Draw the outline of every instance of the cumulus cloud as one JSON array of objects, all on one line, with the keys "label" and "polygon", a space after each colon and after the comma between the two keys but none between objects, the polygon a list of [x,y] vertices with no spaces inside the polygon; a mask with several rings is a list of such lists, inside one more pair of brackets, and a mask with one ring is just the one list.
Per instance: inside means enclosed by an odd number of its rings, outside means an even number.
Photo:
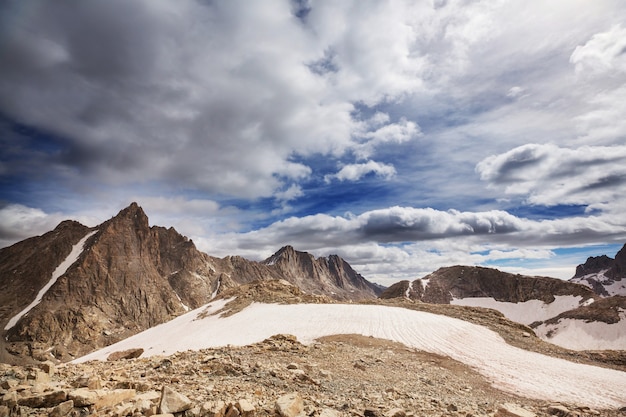
[{"label": "cumulus cloud", "polygon": [[528,144],[513,149],[502,154],[490,156],[477,164],[476,169],[482,180],[486,181],[493,187],[503,187],[506,194],[524,197],[530,204],[552,206],[563,204],[592,206],[604,205],[605,212],[608,204],[620,212],[624,208],[626,191],[626,146],[586,146],[574,149],[559,147],[552,144]]},{"label": "cumulus cloud", "polygon": [[342,167],[340,171],[335,174],[325,176],[325,180],[328,184],[334,179],[341,181],[357,181],[368,174],[372,173],[385,179],[389,179],[396,175],[396,170],[392,165],[380,163],[375,161],[367,161],[366,163],[358,164],[350,164]]},{"label": "cumulus cloud", "polygon": [[621,25],[615,25],[608,31],[596,34],[587,42],[583,45],[577,46],[571,55],[570,62],[575,65],[576,72],[582,75],[598,76],[605,75],[612,77],[626,72],[626,28],[622,28]]}]

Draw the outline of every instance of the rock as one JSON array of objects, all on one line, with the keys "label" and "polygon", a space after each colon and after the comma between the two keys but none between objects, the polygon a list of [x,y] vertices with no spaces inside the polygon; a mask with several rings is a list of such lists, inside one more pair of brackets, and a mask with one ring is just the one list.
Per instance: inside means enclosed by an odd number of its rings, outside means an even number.
[{"label": "rock", "polygon": [[93,390],[82,388],[69,392],[68,398],[74,401],[75,407],[87,407],[92,405],[97,409],[113,406],[131,398],[135,397],[136,393],[134,389],[95,390]]},{"label": "rock", "polygon": [[495,417],[536,417],[536,414],[521,407],[515,404],[506,403],[499,407],[497,413],[496,411]]},{"label": "rock", "polygon": [[563,417],[572,417],[575,415],[570,410],[565,407],[561,405],[552,405],[547,408],[548,415],[549,414],[554,416]]},{"label": "rock", "polygon": [[298,365],[297,364],[292,362],[287,365],[287,369],[292,370],[298,369]]},{"label": "rock", "polygon": [[56,371],[56,367],[54,363],[50,361],[45,361],[39,365],[40,369],[50,376],[54,375],[55,371]]},{"label": "rock", "polygon": [[226,409],[226,405],[224,401],[209,401],[204,403],[201,407],[201,412],[203,416],[210,417],[224,417]]},{"label": "rock", "polygon": [[62,390],[58,390],[56,391],[48,392],[36,395],[34,395],[18,398],[17,402],[19,406],[20,405],[33,408],[48,408],[53,407],[67,400],[67,392]]},{"label": "rock", "polygon": [[159,403],[159,407],[160,413],[177,413],[185,411],[191,408],[192,404],[191,400],[187,397],[185,395],[181,394],[166,386],[164,386],[161,393],[161,398]]},{"label": "rock", "polygon": [[275,403],[275,409],[278,414],[282,417],[294,417],[303,411],[304,407],[303,400],[299,393],[296,392],[284,395],[277,399]]},{"label": "rock", "polygon": [[328,408],[323,408],[319,414],[319,417],[341,417],[341,414],[337,411],[333,409]]},{"label": "rock", "polygon": [[375,409],[367,408],[363,411],[363,413],[364,417],[379,417],[379,411]]},{"label": "rock", "polygon": [[54,407],[52,411],[50,412],[49,417],[63,417],[67,415],[71,412],[74,407],[74,404],[72,400],[68,400],[68,401],[63,402]]},{"label": "rock", "polygon": [[405,417],[406,415],[406,413],[404,409],[398,408],[394,408],[385,413],[385,417]]},{"label": "rock", "polygon": [[1,404],[6,406],[10,408],[12,408],[17,405],[18,396],[16,391],[10,391],[4,395],[0,401]]},{"label": "rock", "polygon": [[240,412],[235,405],[231,404],[227,407],[225,414],[225,417],[240,417]]},{"label": "rock", "polygon": [[9,417],[10,413],[10,411],[9,407],[5,406],[6,405],[1,405],[0,408],[0,417]]},{"label": "rock", "polygon": [[239,411],[241,416],[244,417],[253,417],[255,413],[255,408],[248,400],[244,399],[240,399],[237,403],[236,406]]},{"label": "rock", "polygon": [[125,359],[134,359],[139,357],[143,354],[144,350],[143,348],[135,348],[122,351],[117,351],[112,353],[107,357],[107,361],[115,361]]}]

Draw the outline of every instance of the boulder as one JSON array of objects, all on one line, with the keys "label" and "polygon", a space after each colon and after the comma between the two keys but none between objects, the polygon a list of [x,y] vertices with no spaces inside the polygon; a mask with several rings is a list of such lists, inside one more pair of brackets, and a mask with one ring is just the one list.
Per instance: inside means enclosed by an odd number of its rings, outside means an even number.
[{"label": "boulder", "polygon": [[296,392],[284,395],[277,399],[275,403],[275,409],[278,414],[282,417],[294,417],[303,411],[304,407],[303,400],[300,394]]},{"label": "boulder", "polygon": [[536,414],[519,406],[515,404],[510,403],[506,403],[499,407],[497,413],[496,411],[495,417],[536,417]]},{"label": "boulder", "polygon": [[191,408],[192,404],[191,400],[187,397],[185,395],[181,394],[166,386],[164,386],[161,393],[161,397],[160,401],[159,406],[160,413],[165,413],[163,414],[172,413],[172,414],[185,411]]}]

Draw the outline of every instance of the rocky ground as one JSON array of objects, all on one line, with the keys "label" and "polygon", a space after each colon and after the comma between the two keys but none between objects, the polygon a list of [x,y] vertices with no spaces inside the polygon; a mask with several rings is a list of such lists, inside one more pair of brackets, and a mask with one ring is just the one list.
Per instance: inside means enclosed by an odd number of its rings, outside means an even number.
[{"label": "rocky ground", "polygon": [[578,407],[574,404],[554,404],[508,395],[494,388],[479,374],[462,364],[451,359],[409,349],[402,345],[378,339],[354,335],[344,335],[325,338],[310,346],[303,345],[289,335],[277,335],[260,343],[245,347],[228,347],[176,354],[172,356],[113,360],[80,364],[55,365],[48,362],[37,367],[0,366],[0,416],[143,416],[169,414],[178,416],[241,417],[279,416],[283,417],[308,416],[336,417],[341,416],[388,417],[417,416],[589,416],[593,415],[610,416],[626,415],[617,410],[594,410]]}]

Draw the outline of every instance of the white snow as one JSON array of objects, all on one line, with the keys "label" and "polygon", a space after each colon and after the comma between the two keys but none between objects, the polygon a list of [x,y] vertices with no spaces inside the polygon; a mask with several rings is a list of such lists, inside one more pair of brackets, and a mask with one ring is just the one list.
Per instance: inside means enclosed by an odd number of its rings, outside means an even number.
[{"label": "white snow", "polygon": [[33,308],[40,303],[44,295],[69,268],[73,264],[78,260],[84,249],[84,245],[88,238],[95,234],[97,230],[89,233],[76,244],[73,247],[70,253],[66,258],[53,272],[51,278],[45,286],[38,293],[34,301],[26,307],[20,312],[9,320],[9,321],[3,330],[8,330],[15,326],[20,319],[27,314]]},{"label": "white snow", "polygon": [[471,297],[459,299],[453,299],[450,304],[465,306],[480,307],[491,308],[500,311],[504,316],[513,321],[528,325],[537,321],[544,321],[554,317],[566,311],[579,307],[582,299],[582,296],[555,296],[555,300],[548,304],[540,300],[531,300],[524,302],[517,303],[496,301],[495,299],[488,297]]},{"label": "white snow", "polygon": [[81,363],[90,360],[105,360],[110,353],[125,349],[141,347],[145,350],[144,356],[167,355],[175,352],[230,345],[242,346],[258,342],[275,334],[294,334],[302,343],[310,343],[321,336],[354,333],[397,341],[416,349],[447,356],[471,366],[483,375],[496,387],[507,392],[532,398],[576,404],[599,408],[613,408],[626,406],[626,373],[618,371],[575,363],[531,352],[510,346],[496,333],[484,327],[449,317],[395,307],[351,304],[298,304],[294,305],[254,304],[232,316],[207,315],[200,319],[198,314],[218,312],[227,301],[218,300],[182,316],[76,360]]},{"label": "white snow", "polygon": [[626,314],[622,311],[620,314],[620,319],[617,323],[609,324],[602,322],[586,322],[581,320],[571,319],[562,319],[556,324],[542,324],[535,329],[535,333],[546,340],[563,347],[574,350],[626,350]]},{"label": "white snow", "polygon": [[413,285],[413,281],[409,281],[407,288],[405,292],[405,298],[410,298],[410,293],[412,290]]},{"label": "white snow", "polygon": [[221,282],[221,278],[218,278],[218,280],[216,288],[211,295],[211,300],[215,298],[218,294],[219,288],[220,290]]}]

